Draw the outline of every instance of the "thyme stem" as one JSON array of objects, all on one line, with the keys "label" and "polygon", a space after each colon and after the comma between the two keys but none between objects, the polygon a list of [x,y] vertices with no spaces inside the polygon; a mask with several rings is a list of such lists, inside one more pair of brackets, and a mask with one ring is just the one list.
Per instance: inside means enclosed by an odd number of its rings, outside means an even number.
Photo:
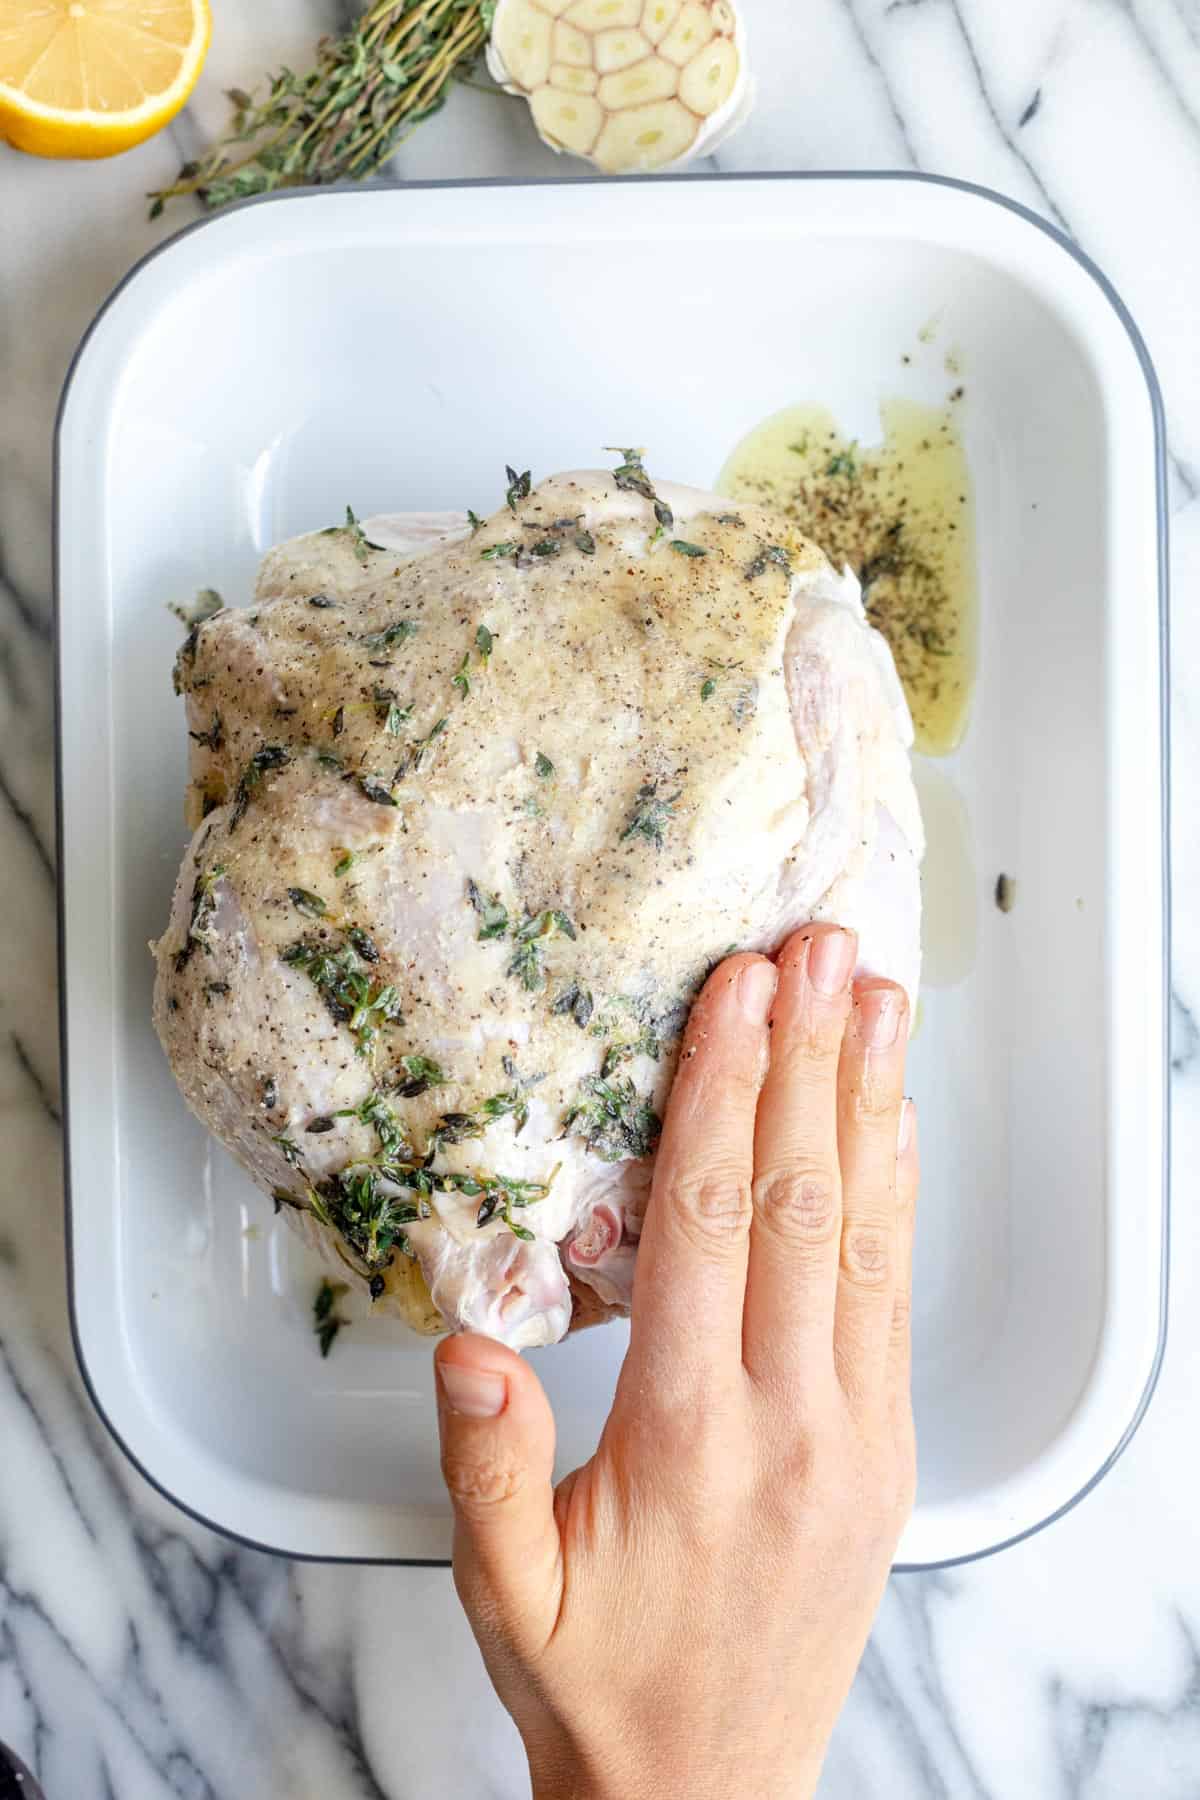
[{"label": "thyme stem", "polygon": [[229,133],[198,161],[184,165],[174,183],[150,195],[152,217],[159,215],[168,199],[195,193],[211,208],[280,188],[362,178],[376,172],[414,127],[444,104],[451,80],[477,56],[487,41],[493,7],[489,0],[376,0],[347,34],[318,42],[314,67],[300,76],[285,67],[272,77],[262,97],[232,92],[234,111]]}]

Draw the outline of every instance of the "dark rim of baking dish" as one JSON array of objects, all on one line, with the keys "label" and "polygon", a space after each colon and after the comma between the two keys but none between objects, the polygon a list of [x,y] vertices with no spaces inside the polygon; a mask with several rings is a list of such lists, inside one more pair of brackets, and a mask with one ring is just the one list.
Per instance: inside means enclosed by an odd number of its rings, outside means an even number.
[{"label": "dark rim of baking dish", "polygon": [[[1169,1285],[1171,1138],[1170,1051],[1171,888],[1170,883],[1169,575],[1165,412],[1160,385],[1147,346],[1127,306],[1102,269],[1061,230],[1022,204],[986,187],[953,177],[905,171],[748,171],[608,178],[606,185],[765,182],[881,182],[939,187],[965,193],[1003,208],[1055,242],[1097,284],[1125,329],[1145,376],[1154,423],[1158,546],[1159,662],[1162,772],[1164,1079],[1163,1112],[1163,1237],[1158,1338],[1151,1370],[1135,1411],[1113,1450],[1093,1475],[1074,1495],[1036,1524],[964,1556],[925,1563],[896,1563],[893,1574],[919,1573],[971,1564],[1033,1537],[1074,1509],[1109,1473],[1137,1433],[1157,1385],[1167,1340]],[[60,1055],[62,1096],[64,1196],[70,1330],[81,1377],[97,1413],[130,1463],[154,1490],[202,1526],[249,1548],[296,1561],[415,1567],[450,1567],[448,1559],[325,1555],[260,1542],[205,1516],[165,1487],[121,1438],[101,1403],[85,1359],[76,1313],[66,995],[66,929],[61,874],[63,868],[62,705],[59,526],[62,421],[75,373],[94,332],[123,292],[151,262],[195,232],[216,227],[231,213],[290,200],[355,195],[366,201],[384,193],[448,189],[522,189],[594,185],[594,177],[582,175],[533,180],[490,178],[404,182],[385,188],[338,184],[323,188],[300,188],[244,200],[192,222],[137,261],[108,296],[74,351],[60,397],[54,432],[53,571],[54,692],[56,741],[55,774]]]}]

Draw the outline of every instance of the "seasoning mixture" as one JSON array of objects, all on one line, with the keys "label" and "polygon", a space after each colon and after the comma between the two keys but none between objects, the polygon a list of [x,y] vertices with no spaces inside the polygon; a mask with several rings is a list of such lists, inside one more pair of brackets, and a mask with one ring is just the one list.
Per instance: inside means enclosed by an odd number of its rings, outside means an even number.
[{"label": "seasoning mixture", "polygon": [[912,712],[918,751],[936,757],[957,749],[966,729],[975,670],[977,594],[973,495],[952,399],[947,409],[927,408],[907,399],[882,402],[883,441],[868,449],[842,436],[831,413],[816,407],[789,407],[753,430],[733,451],[717,484],[724,493],[778,510],[824,549],[837,568],[848,564],[861,581],[868,616],[889,642]]}]

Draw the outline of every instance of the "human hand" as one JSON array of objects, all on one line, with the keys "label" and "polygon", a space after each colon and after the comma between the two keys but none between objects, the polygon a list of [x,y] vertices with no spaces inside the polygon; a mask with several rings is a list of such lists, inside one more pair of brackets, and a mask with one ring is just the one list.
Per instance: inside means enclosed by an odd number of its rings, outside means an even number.
[{"label": "human hand", "polygon": [[902,1099],[909,1012],[903,990],[877,979],[851,985],[856,940],[833,926],[810,926],[790,940],[777,962],[741,954],[720,966],[693,1008],[667,1113],[639,1254],[629,1349],[597,1453],[553,1490],[553,1414],[531,1366],[484,1337],[451,1336],[436,1351],[443,1468],[456,1513],[454,1577],[491,1677],[526,1743],[536,1800],[726,1800],[730,1793],[781,1800],[811,1794],[877,1608],[916,1483],[910,1385],[909,1292],[917,1162],[913,1108]]}]

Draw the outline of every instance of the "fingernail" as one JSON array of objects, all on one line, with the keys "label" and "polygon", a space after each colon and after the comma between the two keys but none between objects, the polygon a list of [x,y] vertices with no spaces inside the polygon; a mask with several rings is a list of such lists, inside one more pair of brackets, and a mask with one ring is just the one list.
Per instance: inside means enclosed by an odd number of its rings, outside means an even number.
[{"label": "fingernail", "polygon": [[505,1377],[451,1363],[439,1363],[439,1375],[445,1400],[452,1411],[462,1416],[481,1419],[495,1417],[503,1410],[507,1396],[507,1382]]},{"label": "fingernail", "polygon": [[902,1106],[899,1131],[898,1154],[902,1157],[907,1154],[913,1144],[915,1128],[915,1107],[911,1099],[905,1098]]},{"label": "fingernail", "polygon": [[821,932],[809,940],[808,971],[811,983],[818,992],[827,997],[835,997],[845,990],[852,975],[856,952],[856,939],[849,933],[841,929]]},{"label": "fingernail", "polygon": [[738,998],[745,1016],[754,1024],[765,1024],[777,985],[777,971],[772,963],[760,961],[744,966],[738,977]]},{"label": "fingernail", "polygon": [[893,988],[871,988],[861,993],[857,998],[858,1030],[865,1043],[872,1049],[883,1050],[894,1046],[897,1040],[904,1011],[903,993]]}]

